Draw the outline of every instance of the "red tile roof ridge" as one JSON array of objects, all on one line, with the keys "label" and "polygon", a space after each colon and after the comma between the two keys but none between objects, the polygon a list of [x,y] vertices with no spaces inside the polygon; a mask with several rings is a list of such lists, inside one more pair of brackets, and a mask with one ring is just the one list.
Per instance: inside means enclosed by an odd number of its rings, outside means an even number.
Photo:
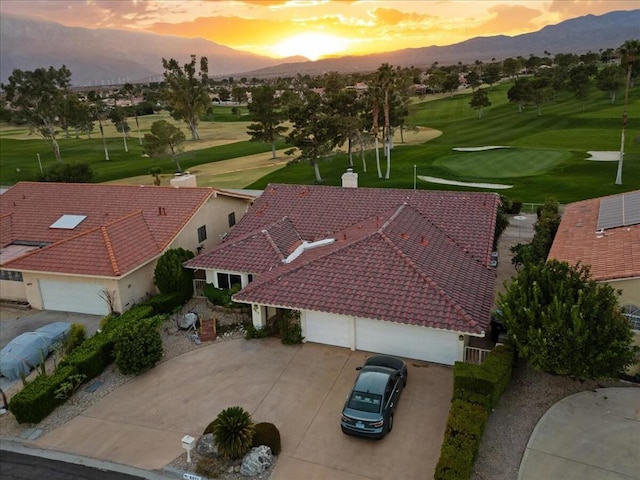
[{"label": "red tile roof ridge", "polygon": [[77,240],[79,238],[90,235],[98,231],[102,232],[102,229],[133,217],[140,214],[144,220],[144,216],[142,211],[137,211],[117,219],[107,224],[101,225],[69,237],[54,243],[52,243],[41,248],[33,250],[28,253],[8,262],[5,266],[9,265],[14,262],[20,262],[27,258],[38,254],[43,251],[52,249],[69,242]]},{"label": "red tile roof ridge", "polygon": [[271,247],[276,253],[278,258],[282,263],[285,259],[285,257],[277,246],[273,239],[268,230],[265,229],[260,232],[260,234],[264,235],[264,236]]},{"label": "red tile roof ridge", "polygon": [[475,330],[475,326],[479,324],[474,321],[472,316],[467,313],[465,309],[460,306],[454,299],[447,294],[445,290],[430,277],[425,274],[411,258],[407,255],[382,231],[378,232],[381,237],[396,253],[410,268],[414,270],[419,277],[423,279],[424,282],[434,289],[440,298],[441,298],[464,318],[468,323],[471,328]]},{"label": "red tile roof ridge", "polygon": [[100,228],[107,252],[113,271],[116,276],[120,276],[121,274],[113,249],[113,246],[111,240],[107,231],[107,226],[101,226]]}]

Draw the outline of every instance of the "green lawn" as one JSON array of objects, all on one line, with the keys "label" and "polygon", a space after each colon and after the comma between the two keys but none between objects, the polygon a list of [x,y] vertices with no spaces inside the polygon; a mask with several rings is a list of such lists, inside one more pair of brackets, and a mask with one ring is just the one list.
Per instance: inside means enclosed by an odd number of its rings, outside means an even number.
[{"label": "green lawn", "polygon": [[[629,100],[629,115],[622,186],[615,185],[617,162],[598,162],[586,160],[588,150],[620,150],[622,103],[620,96],[616,105],[610,105],[607,94],[593,90],[589,101],[584,106],[567,93],[558,97],[555,102],[543,106],[540,117],[535,107],[527,107],[523,113],[518,113],[517,106],[508,103],[506,93],[511,83],[495,85],[489,93],[492,106],[484,110],[483,119],[478,120],[475,111],[469,107],[470,94],[457,94],[453,97],[413,103],[409,120],[410,124],[430,127],[442,131],[442,135],[422,145],[404,146],[396,143],[393,153],[390,180],[379,179],[376,172],[374,152],[367,152],[367,173],[358,156],[354,156],[354,169],[359,175],[359,185],[369,187],[414,188],[414,164],[417,175],[437,177],[458,181],[511,184],[513,188],[499,192],[526,202],[542,202],[550,196],[563,203],[640,189],[640,143],[633,140],[640,135],[640,116],[632,113],[640,111],[640,86],[631,90]],[[314,183],[313,169],[305,162],[277,170],[249,187],[262,189],[269,183]],[[347,155],[336,155],[321,162],[320,169],[325,185],[341,185],[340,177],[347,167]],[[417,188],[428,189],[486,191],[481,189],[429,183],[417,180]],[[455,147],[478,147],[490,145],[506,145],[513,149],[478,152],[454,152]],[[383,174],[386,165],[381,158]]]}]

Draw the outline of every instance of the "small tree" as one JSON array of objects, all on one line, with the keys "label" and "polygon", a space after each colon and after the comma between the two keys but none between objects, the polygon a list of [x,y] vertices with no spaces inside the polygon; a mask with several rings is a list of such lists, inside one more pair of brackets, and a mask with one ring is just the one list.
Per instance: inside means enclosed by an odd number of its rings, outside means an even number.
[{"label": "small tree", "polygon": [[246,454],[251,447],[255,430],[255,426],[249,413],[239,406],[234,406],[221,411],[213,423],[213,433],[215,442],[219,453],[223,456],[233,459],[240,458]]},{"label": "small tree", "polygon": [[491,105],[487,92],[483,89],[477,89],[473,94],[469,104],[473,109],[477,110],[478,114],[478,119],[481,119],[484,107],[487,107]]},{"label": "small tree", "polygon": [[633,364],[638,347],[632,347],[633,336],[627,319],[622,315],[616,299],[620,293],[607,284],[598,284],[590,276],[589,267],[580,265],[570,266],[565,262],[551,260],[545,263],[528,263],[507,288],[505,293],[500,295],[498,304],[507,327],[510,339],[518,349],[520,356],[528,360],[531,366],[551,373],[580,378],[597,378],[614,377],[623,373],[626,368]]},{"label": "small tree", "polygon": [[37,176],[37,181],[42,182],[76,183],[89,183],[93,180],[94,176],[93,170],[89,164],[81,163],[59,163],[48,168],[41,174]]},{"label": "small tree", "polygon": [[174,161],[178,172],[183,172],[178,160],[177,155],[182,149],[182,144],[185,140],[185,136],[182,131],[170,123],[164,120],[160,120],[153,123],[151,127],[151,133],[144,134],[144,144],[145,150],[150,156],[154,157],[166,154],[170,154]]},{"label": "small tree", "polygon": [[184,262],[194,257],[193,252],[180,248],[167,250],[158,260],[154,273],[154,283],[158,288],[161,294],[168,294],[183,293],[185,299],[189,298],[193,292],[193,275],[192,270],[185,269],[182,265]]}]

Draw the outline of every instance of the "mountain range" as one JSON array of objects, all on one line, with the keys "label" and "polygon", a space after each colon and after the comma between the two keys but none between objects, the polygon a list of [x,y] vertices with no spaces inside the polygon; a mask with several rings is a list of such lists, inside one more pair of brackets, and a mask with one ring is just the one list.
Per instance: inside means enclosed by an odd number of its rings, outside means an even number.
[{"label": "mountain range", "polygon": [[291,76],[298,73],[314,75],[329,71],[352,72],[370,72],[384,62],[400,66],[428,67],[436,61],[440,64],[471,63],[477,60],[486,62],[494,58],[499,60],[509,57],[536,55],[542,56],[546,50],[552,53],[581,53],[619,47],[627,40],[640,38],[640,9],[628,11],[617,11],[598,16],[588,15],[545,27],[539,31],[515,36],[476,37],[456,44],[445,46],[426,46],[354,57],[350,56],[324,59],[313,62],[301,57],[274,59],[237,50],[200,38],[188,38],[112,29],[91,29],[65,26],[56,23],[9,15],[0,17],[0,82],[5,82],[15,69],[31,70],[42,67],[66,65],[72,73],[72,81],[75,86],[112,84],[160,80],[162,76],[162,58],[174,58],[181,63],[188,62],[190,54],[209,58],[209,76],[214,77],[234,76],[259,77]]}]

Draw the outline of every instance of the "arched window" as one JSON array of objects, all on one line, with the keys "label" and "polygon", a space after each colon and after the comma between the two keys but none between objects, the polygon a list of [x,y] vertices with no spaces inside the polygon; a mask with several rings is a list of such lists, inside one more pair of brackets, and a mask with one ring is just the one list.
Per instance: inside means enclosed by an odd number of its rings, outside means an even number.
[{"label": "arched window", "polygon": [[632,329],[636,331],[640,331],[640,307],[633,305],[625,305],[623,308],[623,315],[629,319],[630,325]]}]

